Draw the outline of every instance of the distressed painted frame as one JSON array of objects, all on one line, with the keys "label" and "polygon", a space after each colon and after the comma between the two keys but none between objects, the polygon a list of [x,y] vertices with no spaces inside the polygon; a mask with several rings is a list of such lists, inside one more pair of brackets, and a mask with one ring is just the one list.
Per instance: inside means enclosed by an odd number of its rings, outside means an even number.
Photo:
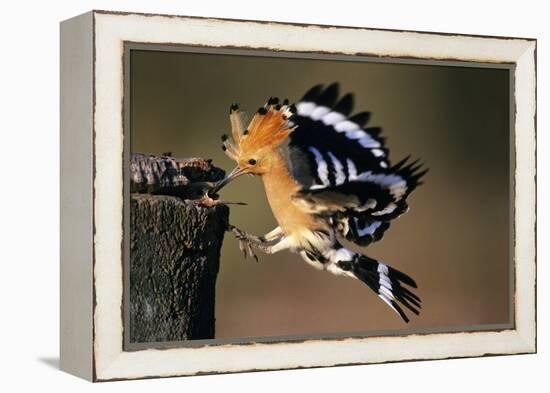
[{"label": "distressed painted frame", "polygon": [[[311,367],[447,358],[528,353],[536,352],[536,40],[515,38],[488,37],[250,21],[93,11],[62,23],[61,32],[61,368],[71,373],[93,381]],[[233,343],[162,349],[124,350],[123,317],[124,248],[123,244],[124,138],[124,50],[127,43],[162,44],[232,49],[256,49],[311,54],[357,55],[383,58],[389,60],[418,59],[433,62],[451,61],[508,64],[515,67],[513,79],[514,97],[515,172],[513,178],[514,212],[514,328],[490,331],[414,334],[398,336],[322,339],[318,338],[297,342],[256,343],[249,345]]]}]

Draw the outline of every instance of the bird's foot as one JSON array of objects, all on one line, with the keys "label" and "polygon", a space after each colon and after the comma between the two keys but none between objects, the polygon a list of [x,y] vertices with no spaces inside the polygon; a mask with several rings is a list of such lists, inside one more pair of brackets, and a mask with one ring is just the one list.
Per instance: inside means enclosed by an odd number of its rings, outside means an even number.
[{"label": "bird's foot", "polygon": [[228,226],[228,231],[232,232],[235,236],[239,242],[239,249],[243,252],[245,260],[249,256],[255,259],[256,263],[259,261],[257,256],[254,251],[254,248],[257,248],[263,251],[265,247],[261,239],[256,236],[249,234],[242,230],[232,225]]}]

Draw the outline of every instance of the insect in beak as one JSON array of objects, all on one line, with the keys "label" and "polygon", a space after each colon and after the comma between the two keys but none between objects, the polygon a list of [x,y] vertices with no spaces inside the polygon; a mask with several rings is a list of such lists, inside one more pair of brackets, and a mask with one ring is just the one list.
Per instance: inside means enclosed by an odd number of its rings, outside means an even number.
[{"label": "insect in beak", "polygon": [[211,195],[212,195],[216,194],[219,190],[238,177],[243,175],[247,173],[248,169],[249,168],[242,168],[238,166],[233,169],[229,175],[228,175],[223,179],[214,184],[214,186],[207,192]]}]

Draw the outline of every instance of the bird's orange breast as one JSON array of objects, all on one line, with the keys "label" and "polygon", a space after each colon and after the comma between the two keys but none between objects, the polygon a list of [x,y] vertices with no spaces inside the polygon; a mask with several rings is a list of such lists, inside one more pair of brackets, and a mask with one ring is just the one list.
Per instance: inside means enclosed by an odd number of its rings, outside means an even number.
[{"label": "bird's orange breast", "polygon": [[324,226],[323,223],[310,213],[304,211],[295,205],[292,200],[292,196],[300,189],[300,184],[291,176],[287,163],[279,152],[273,160],[273,164],[270,171],[264,174],[262,177],[268,201],[271,207],[274,216],[285,235],[297,235],[305,231],[319,229]]}]

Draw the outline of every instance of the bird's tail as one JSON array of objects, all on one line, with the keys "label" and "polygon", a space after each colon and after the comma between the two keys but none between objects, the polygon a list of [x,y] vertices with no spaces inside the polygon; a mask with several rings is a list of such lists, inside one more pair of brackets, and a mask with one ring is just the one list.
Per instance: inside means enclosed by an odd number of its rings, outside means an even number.
[{"label": "bird's tail", "polygon": [[362,254],[349,251],[345,249],[341,249],[340,251],[346,250],[351,257],[349,260],[340,260],[334,264],[336,268],[344,270],[341,273],[357,278],[368,286],[406,322],[408,323],[409,319],[402,309],[400,304],[404,306],[418,316],[421,306],[421,302],[420,298],[405,286],[417,288],[416,282],[411,277],[404,273],[383,263]]}]

